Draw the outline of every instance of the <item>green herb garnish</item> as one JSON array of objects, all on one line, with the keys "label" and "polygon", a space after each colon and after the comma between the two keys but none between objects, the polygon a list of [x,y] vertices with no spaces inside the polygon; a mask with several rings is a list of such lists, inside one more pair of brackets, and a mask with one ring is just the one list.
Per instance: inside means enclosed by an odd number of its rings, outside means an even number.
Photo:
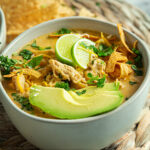
[{"label": "green herb garnish", "polygon": [[133,62],[131,61],[127,61],[126,64],[133,64]]},{"label": "green herb garnish", "polygon": [[11,67],[15,67],[13,66],[18,62],[16,60],[8,58],[8,56],[0,56],[0,69],[3,75],[9,74],[11,70]]},{"label": "green herb garnish", "polygon": [[93,50],[95,54],[96,53],[98,56],[103,57],[111,55],[114,50],[113,51],[112,47],[109,47],[103,44],[101,44],[100,43],[99,48],[97,48],[93,45],[88,46],[86,43],[82,42],[81,41],[80,46],[82,46],[84,48],[91,50]]},{"label": "green herb garnish", "polygon": [[143,66],[142,57],[142,53],[141,55],[140,51],[134,48],[131,50],[137,55],[134,59],[134,60],[135,65],[139,68],[142,68]]},{"label": "green herb garnish", "polygon": [[32,42],[34,43],[31,44],[31,48],[32,47],[39,50],[44,50],[51,49],[51,47],[49,46],[44,48],[37,45],[36,40]]},{"label": "green herb garnish", "polygon": [[72,32],[69,30],[69,29],[63,28],[59,30],[56,34],[68,34]]},{"label": "green herb garnish", "polygon": [[68,91],[70,90],[69,83],[67,82],[57,82],[55,85],[55,87],[60,88],[62,88]]},{"label": "green herb garnish", "polygon": [[80,96],[81,95],[86,93],[86,90],[82,90],[81,92],[77,91],[76,94]]},{"label": "green herb garnish", "polygon": [[92,77],[94,76],[90,73],[88,73],[87,75],[90,79],[86,82],[89,84],[93,85],[97,85],[97,87],[103,87],[105,83],[106,77],[105,76],[102,78],[97,77],[99,76]]},{"label": "green herb garnish", "polygon": [[25,97],[23,97],[16,93],[12,93],[12,97],[13,97],[15,101],[19,102],[21,105],[23,110],[24,109],[29,111],[33,110],[33,109],[30,103],[29,104],[29,99]]},{"label": "green herb garnish", "polygon": [[137,84],[137,82],[131,81],[129,81],[130,86],[131,85],[133,85]]},{"label": "green herb garnish", "polygon": [[143,76],[143,71],[141,70],[137,70],[139,69],[135,66],[137,65],[132,65],[131,67],[134,71],[137,76]]},{"label": "green herb garnish", "polygon": [[26,49],[22,49],[24,50],[20,51],[19,55],[21,56],[26,60],[27,60],[31,59],[31,57],[33,53],[30,51]]},{"label": "green herb garnish", "polygon": [[25,65],[28,66],[31,68],[34,68],[39,65],[41,61],[43,58],[42,54],[41,56],[34,57]]},{"label": "green herb garnish", "polygon": [[100,5],[100,2],[96,2],[96,6],[100,7],[101,3]]}]

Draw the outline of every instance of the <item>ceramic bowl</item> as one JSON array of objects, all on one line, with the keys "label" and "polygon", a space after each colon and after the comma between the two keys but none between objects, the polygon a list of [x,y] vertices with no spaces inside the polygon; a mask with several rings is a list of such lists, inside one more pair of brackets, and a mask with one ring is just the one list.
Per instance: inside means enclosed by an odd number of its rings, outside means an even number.
[{"label": "ceramic bowl", "polygon": [[[138,42],[138,48],[141,52],[143,56],[144,65],[145,69],[145,77],[141,85],[137,91],[126,102],[116,109],[110,112],[100,115],[82,119],[70,120],[58,120],[41,118],[27,113],[20,109],[13,103],[9,97],[1,84],[0,85],[0,94],[3,105],[11,120],[15,126],[26,139],[39,148],[45,150],[98,150],[105,147],[109,145],[118,139],[131,128],[137,119],[145,103],[148,92],[149,86],[150,64],[150,60],[149,51],[145,43],[135,35],[129,31],[125,30],[126,38],[128,43],[133,43],[136,39]],[[3,55],[11,56],[11,54],[27,43],[35,38],[44,34],[56,31],[63,27],[67,28],[78,29],[86,29],[96,31],[101,31],[105,33],[117,35],[119,38],[118,31],[116,25],[98,20],[89,18],[81,17],[71,17],[67,18],[63,18],[45,22],[34,27],[26,31],[19,36],[7,46],[7,48],[3,51]]]},{"label": "ceramic bowl", "polygon": [[1,8],[0,9],[0,53],[4,47],[6,43],[6,26],[4,14]]}]

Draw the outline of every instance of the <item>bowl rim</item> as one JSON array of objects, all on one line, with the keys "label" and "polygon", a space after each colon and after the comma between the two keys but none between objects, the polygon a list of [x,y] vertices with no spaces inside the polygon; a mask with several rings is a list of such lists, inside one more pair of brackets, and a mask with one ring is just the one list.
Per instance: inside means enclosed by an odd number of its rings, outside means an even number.
[{"label": "bowl rim", "polygon": [[[8,102],[14,109],[23,115],[30,118],[31,119],[33,119],[37,121],[50,123],[63,124],[68,124],[83,123],[97,120],[108,116],[118,112],[120,110],[127,106],[131,103],[136,100],[136,99],[142,92],[147,86],[149,78],[150,72],[150,53],[148,49],[149,49],[145,42],[138,37],[133,33],[124,28],[122,29],[129,34],[137,40],[144,48],[145,53],[146,51],[147,61],[148,59],[147,66],[145,76],[141,84],[137,90],[129,99],[129,100],[124,103],[117,108],[109,112],[102,114],[85,118],[77,119],[56,119],[44,118],[34,115],[28,113],[19,108],[10,98],[4,88],[1,82],[0,83],[0,91]],[[75,16],[71,17],[65,17],[48,21],[45,22],[32,27],[29,29],[25,31],[15,38],[3,51],[1,55],[2,55],[6,52],[18,41],[25,35],[31,34],[30,33],[30,31],[34,30],[32,29],[37,29],[42,26],[53,22],[60,22],[66,20],[76,20],[80,19],[85,20],[107,24],[113,27],[117,28],[117,25],[113,23],[96,19],[95,18],[83,17],[78,16]]]}]

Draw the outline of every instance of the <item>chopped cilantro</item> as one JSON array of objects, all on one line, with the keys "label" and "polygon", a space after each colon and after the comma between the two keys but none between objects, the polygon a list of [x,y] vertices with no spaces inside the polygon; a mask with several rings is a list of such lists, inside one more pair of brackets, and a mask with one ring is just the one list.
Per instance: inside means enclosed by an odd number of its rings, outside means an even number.
[{"label": "chopped cilantro", "polygon": [[11,67],[15,67],[13,66],[18,62],[16,60],[8,58],[8,56],[2,56],[4,55],[0,56],[0,69],[3,75],[9,74],[11,70]]},{"label": "chopped cilantro", "polygon": [[76,90],[76,94],[80,96],[81,95],[86,93],[86,90],[82,90],[81,92],[77,91]]},{"label": "chopped cilantro", "polygon": [[141,70],[137,70],[139,69],[135,66],[137,65],[132,65],[131,67],[134,71],[137,76],[143,76],[143,71]]},{"label": "chopped cilantro", "polygon": [[69,83],[67,82],[57,82],[55,85],[55,87],[60,88],[62,88],[68,91],[70,90]]},{"label": "chopped cilantro", "polygon": [[129,84],[132,85],[137,84],[137,82],[131,81],[129,81]]},{"label": "chopped cilantro", "polygon": [[44,50],[51,49],[51,47],[49,46],[44,48],[37,45],[36,40],[32,42],[34,43],[31,44],[31,48],[32,47],[39,50]]},{"label": "chopped cilantro", "polygon": [[56,33],[59,34],[68,34],[72,32],[68,29],[64,28],[63,28],[61,29]]},{"label": "chopped cilantro", "polygon": [[103,44],[101,44],[100,43],[99,48],[97,48],[93,45],[88,46],[86,43],[82,42],[81,41],[80,46],[82,46],[84,48],[89,49],[94,51],[94,54],[95,52],[98,56],[103,57],[111,55],[114,50],[113,51],[112,47],[109,47]]},{"label": "chopped cilantro", "polygon": [[73,4],[71,7],[74,11],[76,8]]},{"label": "chopped cilantro", "polygon": [[138,50],[134,48],[131,50],[137,55],[134,59],[134,62],[137,67],[142,68],[143,67],[142,56],[142,55],[139,50]]},{"label": "chopped cilantro", "polygon": [[21,67],[19,66],[14,66],[15,69],[21,69]]},{"label": "chopped cilantro", "polygon": [[100,2],[96,2],[96,6],[100,7],[101,3],[100,5]]},{"label": "chopped cilantro", "polygon": [[21,56],[26,60],[27,60],[31,59],[32,53],[32,52],[26,49],[22,49],[24,50],[20,51],[19,55]]},{"label": "chopped cilantro", "polygon": [[28,66],[31,68],[34,68],[39,65],[41,61],[43,58],[42,54],[41,56],[34,57],[25,65]]},{"label": "chopped cilantro", "polygon": [[126,64],[133,64],[133,62],[131,61],[127,61]]},{"label": "chopped cilantro", "polygon": [[88,84],[97,85],[97,87],[103,87],[106,79],[105,75],[103,78],[101,78],[97,77],[99,76],[92,77],[94,76],[90,73],[89,73],[86,75],[90,78],[87,82]]},{"label": "chopped cilantro", "polygon": [[23,110],[24,109],[29,111],[33,110],[33,109],[30,103],[29,104],[29,99],[25,97],[23,97],[19,95],[16,93],[12,93],[12,97],[13,97],[15,101],[19,102],[21,105]]}]

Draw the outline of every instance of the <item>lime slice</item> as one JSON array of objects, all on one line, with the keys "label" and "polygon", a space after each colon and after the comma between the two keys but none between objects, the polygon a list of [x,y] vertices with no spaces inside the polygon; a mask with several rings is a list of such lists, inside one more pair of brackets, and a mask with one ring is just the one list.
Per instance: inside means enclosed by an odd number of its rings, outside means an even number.
[{"label": "lime slice", "polygon": [[75,43],[72,49],[72,56],[74,60],[77,65],[84,69],[86,69],[89,62],[90,56],[92,54],[96,54],[90,49],[85,47],[87,46],[94,45],[95,47],[95,43],[87,39],[81,39]]},{"label": "lime slice", "polygon": [[66,34],[68,35],[64,35],[59,38],[56,43],[56,48],[55,53],[56,51],[56,56],[61,62],[71,65],[75,65],[75,64],[72,58],[71,53],[72,46],[81,38],[77,35],[75,34]]}]

